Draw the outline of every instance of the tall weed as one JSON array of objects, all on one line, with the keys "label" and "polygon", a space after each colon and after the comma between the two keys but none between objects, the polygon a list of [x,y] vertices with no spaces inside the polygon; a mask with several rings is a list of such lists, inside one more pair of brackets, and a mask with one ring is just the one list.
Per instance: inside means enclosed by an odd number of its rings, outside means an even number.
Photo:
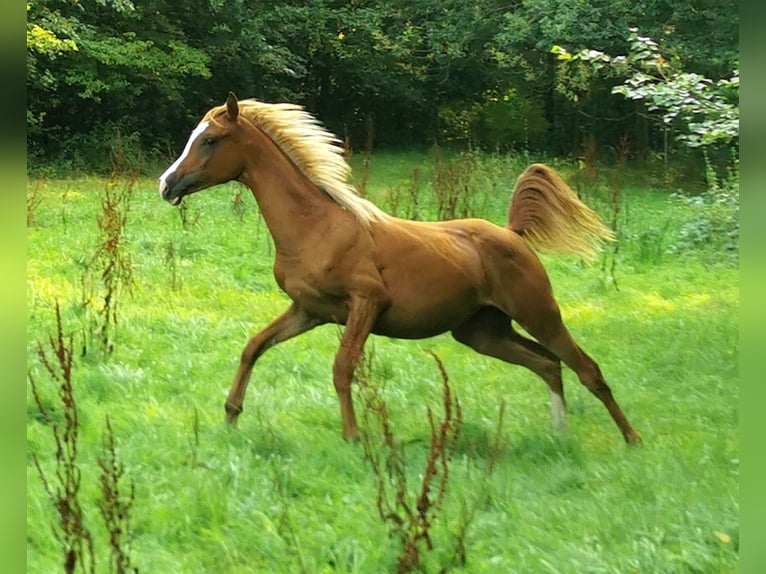
[{"label": "tall weed", "polygon": [[103,438],[102,455],[98,457],[98,464],[101,470],[100,479],[101,495],[97,503],[101,515],[108,534],[109,545],[112,563],[112,571],[116,574],[124,574],[139,571],[132,564],[129,551],[130,543],[130,521],[135,495],[135,484],[130,481],[128,494],[123,491],[122,486],[126,468],[117,455],[115,438],[108,415],[105,420],[106,431]]},{"label": "tall weed", "polygon": [[[38,342],[37,356],[52,381],[57,385],[58,403],[43,398],[42,390],[30,372],[29,377],[32,395],[40,416],[40,421],[50,428],[55,443],[55,459],[53,477],[45,469],[37,452],[32,457],[46,493],[57,511],[57,519],[53,524],[54,534],[60,545],[63,555],[63,571],[70,574],[80,571],[93,574],[97,571],[94,537],[86,523],[89,507],[83,500],[80,409],[74,393],[73,362],[73,337],[65,335],[59,305],[55,304],[56,332],[48,337],[48,348]],[[136,490],[132,481],[127,496],[122,488],[125,468],[117,455],[115,439],[111,424],[107,415],[102,450],[97,462],[101,470],[99,478],[101,494],[96,504],[108,534],[108,546],[112,559],[112,572],[119,574],[139,571],[132,566],[129,552],[130,520]]]},{"label": "tall weed", "polygon": [[380,517],[389,527],[389,536],[399,540],[402,549],[397,560],[397,574],[403,574],[421,569],[421,552],[433,550],[432,530],[441,513],[449,478],[449,467],[460,432],[462,417],[460,402],[452,394],[447,375],[439,358],[434,355],[442,375],[444,416],[442,420],[436,421],[430,406],[427,411],[431,437],[424,470],[421,474],[419,493],[413,498],[407,479],[407,465],[402,447],[395,438],[387,407],[377,387],[372,384],[370,362],[367,358],[358,369],[357,381],[360,387],[363,405],[363,426],[361,435],[365,458],[373,469],[377,482],[377,493],[376,504]]},{"label": "tall weed", "polygon": [[45,176],[39,176],[31,187],[27,185],[26,202],[26,219],[27,227],[32,227],[35,223],[39,207],[43,199],[43,190],[45,186]]},{"label": "tall weed", "polygon": [[495,438],[486,445],[486,468],[478,479],[482,486],[472,500],[464,500],[461,515],[449,528],[453,538],[449,548],[436,548],[434,532],[438,529],[446,529],[446,517],[442,515],[451,475],[450,470],[459,440],[462,424],[462,406],[452,390],[447,373],[441,360],[433,351],[427,351],[436,362],[442,382],[442,400],[443,416],[437,419],[431,408],[427,407],[427,417],[430,433],[429,447],[426,453],[424,468],[418,472],[420,484],[416,493],[412,491],[408,479],[412,465],[407,460],[401,440],[395,437],[394,428],[382,393],[383,388],[373,380],[372,354],[365,355],[355,374],[362,400],[362,419],[361,438],[365,459],[373,470],[377,485],[376,504],[380,518],[388,525],[389,536],[398,540],[401,548],[395,571],[399,574],[424,570],[424,554],[437,554],[428,563],[439,562],[439,572],[446,572],[454,566],[465,566],[467,558],[466,536],[477,511],[487,501],[489,477],[498,461],[503,448],[500,438],[503,423],[504,403],[501,403]]},{"label": "tall weed", "polygon": [[114,351],[114,337],[113,332],[118,322],[118,312],[123,295],[129,293],[133,284],[133,264],[126,233],[128,211],[135,182],[133,178],[121,181],[113,176],[105,185],[101,201],[101,212],[97,218],[99,233],[98,241],[95,250],[86,264],[82,280],[83,295],[82,302],[88,317],[87,333],[102,353],[109,355]]},{"label": "tall weed", "polygon": [[[75,398],[72,375],[73,355],[73,344],[71,336],[66,337],[63,330],[59,303],[55,306],[56,332],[49,337],[49,349],[38,343],[37,356],[52,380],[58,387],[59,404],[53,407],[46,408],[39,386],[30,372],[29,377],[32,394],[42,420],[51,430],[55,444],[55,470],[53,479],[49,478],[36,452],[32,456],[46,493],[56,508],[58,520],[53,524],[54,532],[63,552],[63,568],[65,573],[72,574],[77,571],[95,573],[95,566],[93,537],[84,520],[85,514],[81,499],[81,484],[82,474],[79,461],[80,432],[79,411]],[[49,408],[59,410],[63,423],[53,418]]]},{"label": "tall weed", "polygon": [[408,219],[416,220],[420,218],[420,207],[421,195],[423,188],[423,170],[419,167],[414,168],[410,177],[406,182],[391,186],[387,188],[384,201],[387,209],[392,215]]},{"label": "tall weed", "polygon": [[433,147],[431,155],[434,168],[433,190],[437,204],[437,219],[446,220],[475,216],[474,208],[472,204],[471,181],[477,169],[478,162],[476,152],[465,152],[453,158],[446,158],[439,147]]}]

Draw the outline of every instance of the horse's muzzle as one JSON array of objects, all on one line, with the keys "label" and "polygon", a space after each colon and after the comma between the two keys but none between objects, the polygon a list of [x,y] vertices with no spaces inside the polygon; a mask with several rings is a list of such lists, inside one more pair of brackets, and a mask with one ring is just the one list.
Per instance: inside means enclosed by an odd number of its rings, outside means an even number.
[{"label": "horse's muzzle", "polygon": [[175,207],[180,204],[184,196],[188,195],[198,190],[198,177],[189,173],[177,178],[176,174],[172,174],[165,179],[161,179],[159,185],[159,189],[161,197]]}]

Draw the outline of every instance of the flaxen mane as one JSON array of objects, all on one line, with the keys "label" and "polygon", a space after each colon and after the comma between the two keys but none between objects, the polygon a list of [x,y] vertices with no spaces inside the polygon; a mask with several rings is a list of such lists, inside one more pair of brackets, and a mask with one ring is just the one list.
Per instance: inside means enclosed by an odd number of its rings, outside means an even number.
[{"label": "flaxen mane", "polygon": [[344,208],[354,214],[364,224],[387,217],[385,213],[369,201],[359,196],[348,182],[351,169],[343,157],[343,150],[337,138],[323,127],[314,117],[298,105],[285,103],[270,104],[253,99],[239,101],[240,115],[246,118],[270,137],[274,142],[295,164],[309,180]]}]

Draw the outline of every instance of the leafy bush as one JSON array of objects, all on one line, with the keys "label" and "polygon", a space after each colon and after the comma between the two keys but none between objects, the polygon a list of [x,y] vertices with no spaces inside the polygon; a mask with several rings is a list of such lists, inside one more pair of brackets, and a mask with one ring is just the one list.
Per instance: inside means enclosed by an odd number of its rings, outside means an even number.
[{"label": "leafy bush", "polygon": [[31,173],[43,173],[53,177],[74,174],[94,173],[100,175],[108,175],[117,168],[122,172],[139,173],[154,168],[147,163],[139,133],[125,128],[122,121],[100,125],[91,132],[74,134],[62,133],[58,134],[56,144],[51,144],[46,152],[48,157],[42,158],[34,146],[30,146],[29,165]]},{"label": "leafy bush", "polygon": [[686,223],[682,226],[677,241],[670,247],[673,252],[682,252],[707,247],[717,252],[721,252],[734,261],[738,261],[739,225],[739,169],[738,160],[733,153],[732,162],[726,168],[726,173],[720,177],[705,153],[707,190],[703,193],[695,196],[676,195],[680,202],[685,205],[690,214]]},{"label": "leafy bush", "polygon": [[721,79],[716,82],[699,74],[684,72],[677,63],[664,57],[655,41],[646,36],[639,35],[637,28],[630,28],[627,40],[630,46],[629,54],[614,57],[597,50],[586,49],[572,55],[563,47],[554,44],[551,50],[563,65],[585,63],[590,65],[592,72],[587,72],[587,67],[579,66],[575,69],[581,74],[570,75],[567,83],[567,74],[559,75],[563,82],[556,86],[558,90],[573,99],[577,99],[576,89],[582,89],[583,80],[600,71],[625,77],[623,83],[612,88],[612,93],[620,94],[629,99],[644,102],[648,110],[660,117],[664,126],[679,125],[680,129],[677,139],[689,147],[703,147],[722,142],[728,144],[736,141],[739,135],[739,111],[738,104],[739,82],[739,70],[734,68],[730,77]]}]

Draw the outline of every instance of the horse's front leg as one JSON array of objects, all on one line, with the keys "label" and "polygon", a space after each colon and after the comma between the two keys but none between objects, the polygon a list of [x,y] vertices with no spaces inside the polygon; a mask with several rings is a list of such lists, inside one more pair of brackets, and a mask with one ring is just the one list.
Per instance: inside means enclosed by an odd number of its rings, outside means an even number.
[{"label": "horse's front leg", "polygon": [[333,381],[339,399],[343,433],[343,437],[348,440],[357,440],[359,435],[351,393],[351,383],[353,379],[355,369],[361,357],[366,340],[380,312],[381,306],[378,301],[365,298],[355,298],[351,300],[345,331],[341,339],[340,347],[335,358],[333,370]]},{"label": "horse's front leg", "polygon": [[258,358],[268,349],[279,343],[305,332],[323,322],[308,315],[293,303],[290,308],[257,334],[250,338],[242,353],[239,366],[225,404],[226,418],[227,422],[233,426],[236,425],[237,419],[243,408],[243,402],[253,366]]}]

